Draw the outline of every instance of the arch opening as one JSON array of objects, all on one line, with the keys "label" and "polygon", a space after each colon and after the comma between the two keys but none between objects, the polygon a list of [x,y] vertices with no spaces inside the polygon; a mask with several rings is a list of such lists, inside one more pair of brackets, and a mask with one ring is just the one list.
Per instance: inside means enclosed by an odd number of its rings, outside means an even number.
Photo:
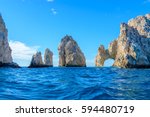
[{"label": "arch opening", "polygon": [[114,59],[107,59],[106,61],[105,59],[104,66],[105,67],[109,67],[113,66],[114,63]]}]

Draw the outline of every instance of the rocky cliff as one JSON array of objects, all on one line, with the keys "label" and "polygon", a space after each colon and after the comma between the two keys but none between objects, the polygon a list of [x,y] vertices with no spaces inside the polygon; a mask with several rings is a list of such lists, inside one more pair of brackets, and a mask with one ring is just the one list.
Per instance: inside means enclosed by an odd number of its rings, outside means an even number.
[{"label": "rocky cliff", "polygon": [[9,47],[8,38],[8,31],[3,20],[2,16],[0,14],[0,67],[19,67],[15,62],[14,64],[11,54],[11,48]]},{"label": "rocky cliff", "polygon": [[[96,57],[96,61],[95,62],[96,66],[103,66],[104,61],[109,58],[113,58],[115,61],[113,65],[114,66],[125,68],[150,68],[150,14],[148,14],[144,16],[139,16],[133,19],[129,20],[130,21],[126,24],[127,23],[122,23],[120,27],[120,34],[118,38],[110,44],[109,48],[110,49],[106,50],[102,48],[99,49],[98,54]],[[107,56],[106,54],[101,54],[105,52],[107,51]],[[103,52],[100,51],[104,50],[103,51]],[[100,64],[101,63],[103,64]]]},{"label": "rocky cliff", "polygon": [[74,67],[84,67],[86,66],[86,62],[85,57],[78,45],[76,41],[75,42],[71,36],[65,36],[61,41],[61,42],[58,48],[59,54],[59,66]]}]

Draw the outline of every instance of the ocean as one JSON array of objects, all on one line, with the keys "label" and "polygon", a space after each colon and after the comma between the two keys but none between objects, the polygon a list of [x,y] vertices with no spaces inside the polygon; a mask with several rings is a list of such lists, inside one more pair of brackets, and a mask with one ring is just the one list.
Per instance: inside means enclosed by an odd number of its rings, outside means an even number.
[{"label": "ocean", "polygon": [[17,69],[9,68],[0,68],[0,99],[3,100],[150,100],[150,69],[123,69],[112,67],[107,67],[99,68],[93,67],[77,68],[61,67],[63,68],[56,67],[51,68],[35,68],[31,69],[27,68],[21,68]]}]

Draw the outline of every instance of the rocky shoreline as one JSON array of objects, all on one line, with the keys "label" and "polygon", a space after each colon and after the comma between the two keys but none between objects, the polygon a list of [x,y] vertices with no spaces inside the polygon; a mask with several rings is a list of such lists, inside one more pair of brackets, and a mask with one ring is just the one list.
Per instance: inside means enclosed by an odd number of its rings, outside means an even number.
[{"label": "rocky shoreline", "polygon": [[[120,28],[120,34],[117,39],[110,43],[110,44],[107,50],[102,44],[98,49],[98,53],[95,59],[95,66],[97,67],[101,67],[103,66],[105,61],[110,58],[115,60],[113,66],[121,68],[150,68],[150,14],[146,14],[145,16],[139,16],[135,18],[128,21],[128,23],[121,23]],[[81,50],[77,43],[72,37],[72,36],[67,35],[63,38],[62,38],[58,48],[59,56],[59,67],[86,67],[86,59],[83,52]],[[18,64],[13,62],[12,55],[11,56],[12,51],[9,45],[8,40],[8,31],[6,27],[3,19],[1,15],[0,16],[0,67],[4,67],[21,68]],[[32,56],[32,59],[30,64],[28,68],[52,67],[53,67],[53,52],[48,49],[48,47],[45,51],[44,58],[44,63],[43,61],[41,52],[38,52]]]}]

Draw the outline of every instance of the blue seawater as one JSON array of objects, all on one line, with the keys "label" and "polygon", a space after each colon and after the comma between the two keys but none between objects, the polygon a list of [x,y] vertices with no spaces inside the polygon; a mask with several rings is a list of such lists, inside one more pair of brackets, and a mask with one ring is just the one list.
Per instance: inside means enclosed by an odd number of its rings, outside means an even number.
[{"label": "blue seawater", "polygon": [[34,69],[24,68],[17,69],[9,68],[0,68],[0,99],[3,100],[150,100],[150,69],[122,69],[111,67],[105,68],[97,68],[93,67],[89,68],[63,68],[56,67],[52,68],[38,68]]}]

